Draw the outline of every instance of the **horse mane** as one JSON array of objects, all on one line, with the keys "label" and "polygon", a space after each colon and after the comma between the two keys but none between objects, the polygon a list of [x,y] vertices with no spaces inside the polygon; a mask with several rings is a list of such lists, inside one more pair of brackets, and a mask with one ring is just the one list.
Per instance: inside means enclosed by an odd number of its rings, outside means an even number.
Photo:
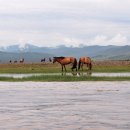
[{"label": "horse mane", "polygon": [[61,56],[59,57],[53,57],[56,58],[64,59],[66,57]]}]

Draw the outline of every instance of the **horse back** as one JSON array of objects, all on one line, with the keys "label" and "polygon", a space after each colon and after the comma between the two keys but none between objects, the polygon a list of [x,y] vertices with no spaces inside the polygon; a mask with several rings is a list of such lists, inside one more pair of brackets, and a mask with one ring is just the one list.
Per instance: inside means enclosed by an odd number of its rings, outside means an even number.
[{"label": "horse back", "polygon": [[76,58],[72,57],[66,57],[61,60],[62,64],[66,64],[73,63],[75,62]]},{"label": "horse back", "polygon": [[89,57],[81,57],[79,60],[84,63],[91,63],[91,58]]}]

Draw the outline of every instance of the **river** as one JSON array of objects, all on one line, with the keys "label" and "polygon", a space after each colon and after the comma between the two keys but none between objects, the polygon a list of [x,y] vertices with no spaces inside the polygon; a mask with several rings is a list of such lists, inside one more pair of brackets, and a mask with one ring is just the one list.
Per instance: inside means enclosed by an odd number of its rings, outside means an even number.
[{"label": "river", "polygon": [[0,82],[0,130],[130,130],[130,82],[94,82],[88,81],[90,82]]}]

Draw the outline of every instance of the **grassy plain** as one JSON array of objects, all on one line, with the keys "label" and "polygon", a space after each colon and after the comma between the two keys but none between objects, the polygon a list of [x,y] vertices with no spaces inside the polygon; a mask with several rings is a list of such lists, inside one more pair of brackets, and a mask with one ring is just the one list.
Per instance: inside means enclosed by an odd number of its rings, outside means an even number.
[{"label": "grassy plain", "polygon": [[[18,74],[25,73],[23,74],[34,73],[61,73],[61,65],[57,63],[56,64],[48,63],[25,63],[21,64],[18,63],[14,64],[0,64],[0,74],[8,73],[13,74]],[[82,76],[79,77],[75,76],[71,76],[53,75],[49,75],[47,76],[43,75],[41,76],[34,76],[26,78],[16,78],[4,77],[0,77],[0,81],[130,81],[130,77],[100,77]],[[110,61],[111,62],[94,62],[93,65],[92,73],[97,72],[105,72],[109,73],[114,72],[114,73],[119,72],[130,72],[130,61],[124,61],[126,62],[119,61],[114,62]],[[71,72],[71,65],[67,65],[67,72]],[[84,65],[84,69],[83,72],[87,72],[88,71],[86,67]],[[82,72],[81,69],[80,71]]]},{"label": "grassy plain", "polygon": [[[0,64],[0,73],[60,73],[61,71],[61,65],[57,63],[58,64],[48,63],[25,63],[21,64],[17,63],[19,64],[15,63],[17,64]],[[112,62],[104,64],[104,61],[103,63],[95,62],[94,64],[93,62],[93,67],[92,72],[130,72],[130,63],[129,61],[126,65],[126,63],[119,64],[119,63],[112,64]],[[67,67],[67,72],[71,72],[71,65],[70,65],[65,66]],[[83,72],[84,72],[88,71],[85,65],[84,64],[84,68]]]}]

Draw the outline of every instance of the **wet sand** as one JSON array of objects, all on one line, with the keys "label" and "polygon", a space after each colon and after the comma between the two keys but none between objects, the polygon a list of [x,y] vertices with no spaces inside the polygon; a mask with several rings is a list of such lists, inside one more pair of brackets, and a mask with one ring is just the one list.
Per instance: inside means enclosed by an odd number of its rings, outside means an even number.
[{"label": "wet sand", "polygon": [[130,130],[130,82],[0,82],[0,130]]}]

